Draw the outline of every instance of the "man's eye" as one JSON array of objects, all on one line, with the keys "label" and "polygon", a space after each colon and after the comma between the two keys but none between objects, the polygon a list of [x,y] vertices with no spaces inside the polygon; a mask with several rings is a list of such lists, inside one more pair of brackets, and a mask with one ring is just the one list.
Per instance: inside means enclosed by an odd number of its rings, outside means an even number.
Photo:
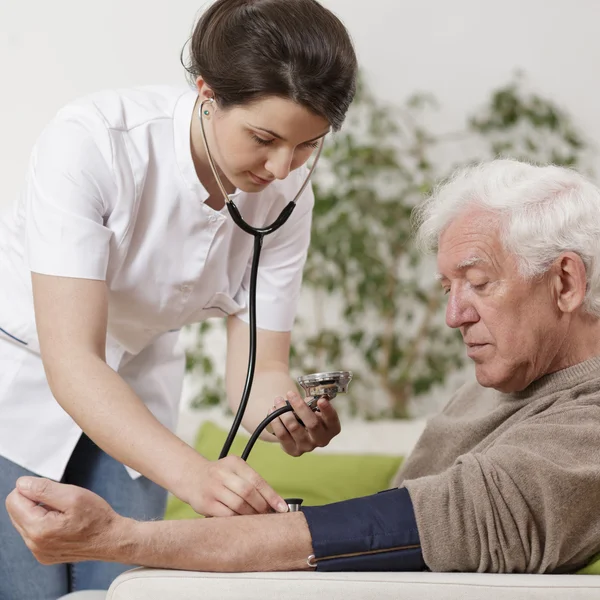
[{"label": "man's eye", "polygon": [[478,290],[482,290],[487,286],[488,282],[483,282],[485,283],[477,284],[470,284],[473,289]]}]

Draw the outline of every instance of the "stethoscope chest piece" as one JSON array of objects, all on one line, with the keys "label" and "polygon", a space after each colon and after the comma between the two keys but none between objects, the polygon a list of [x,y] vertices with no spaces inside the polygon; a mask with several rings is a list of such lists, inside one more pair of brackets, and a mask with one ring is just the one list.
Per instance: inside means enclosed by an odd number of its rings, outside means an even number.
[{"label": "stethoscope chest piece", "polygon": [[298,512],[302,510],[302,506],[303,500],[302,498],[289,498],[285,499],[286,504],[287,502],[289,512]]},{"label": "stethoscope chest piece", "polygon": [[331,400],[336,397],[338,393],[347,393],[349,384],[352,379],[352,372],[348,371],[332,371],[305,375],[297,378],[298,382],[305,392],[307,404],[313,409],[319,398],[324,396]]}]

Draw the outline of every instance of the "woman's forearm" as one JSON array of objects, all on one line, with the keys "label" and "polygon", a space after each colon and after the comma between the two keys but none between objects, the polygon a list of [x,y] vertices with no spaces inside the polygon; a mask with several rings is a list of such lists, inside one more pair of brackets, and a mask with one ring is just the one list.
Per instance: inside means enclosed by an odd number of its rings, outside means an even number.
[{"label": "woman's forearm", "polygon": [[[272,408],[276,397],[284,397],[288,391],[297,391],[298,387],[287,371],[283,369],[268,369],[264,368],[256,371],[247,409],[242,422],[246,430],[252,433]],[[229,403],[233,411],[237,410],[241,397],[241,390],[238,395],[229,398]],[[276,441],[277,437],[265,431],[261,435],[261,439],[269,441]],[[238,393],[238,389],[230,391],[230,395]]]},{"label": "woman's forearm", "polygon": [[[284,397],[288,391],[297,391],[297,386],[289,373],[290,333],[262,330],[258,328],[255,371],[252,391],[242,423],[247,431],[253,432],[257,426],[267,415],[277,397]],[[248,350],[250,343],[249,325],[234,316],[229,318],[227,323],[228,341],[226,372],[226,387],[228,403],[234,413],[238,410],[247,375],[248,358]],[[265,432],[261,437],[270,441],[276,440],[275,436]]]},{"label": "woman's forearm", "polygon": [[186,465],[198,464],[203,458],[158,421],[124,380],[99,357],[84,354],[79,356],[72,355],[60,365],[53,365],[53,369],[48,371],[48,378],[53,394],[61,406],[96,444],[117,460],[141,473],[153,481],[180,497],[187,471]]}]

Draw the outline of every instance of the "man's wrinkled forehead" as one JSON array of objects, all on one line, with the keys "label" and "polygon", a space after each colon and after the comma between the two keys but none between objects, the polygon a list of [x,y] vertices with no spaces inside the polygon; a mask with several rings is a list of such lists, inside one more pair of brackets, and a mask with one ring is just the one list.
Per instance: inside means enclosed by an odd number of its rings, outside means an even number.
[{"label": "man's wrinkled forehead", "polygon": [[502,269],[501,265],[506,257],[506,251],[501,239],[501,222],[498,216],[486,210],[475,209],[461,214],[451,221],[445,229],[440,233],[437,246],[437,258],[438,268],[442,276],[446,276],[450,273],[461,274],[472,267]]}]

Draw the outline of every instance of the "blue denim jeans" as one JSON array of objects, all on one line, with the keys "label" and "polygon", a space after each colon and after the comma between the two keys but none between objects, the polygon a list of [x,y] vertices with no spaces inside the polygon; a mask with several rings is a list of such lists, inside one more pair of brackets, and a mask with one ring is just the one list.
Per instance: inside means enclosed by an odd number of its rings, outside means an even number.
[{"label": "blue denim jeans", "polygon": [[[91,561],[78,563],[44,566],[37,562],[12,524],[6,510],[4,500],[12,490],[18,477],[35,474],[1,457],[0,459],[0,600],[54,600],[70,592],[92,589],[107,589],[117,576],[134,565]],[[168,493],[162,488],[144,477],[132,480],[123,465],[112,458],[95,445],[86,435],[82,434],[61,481],[89,489],[104,498],[119,514],[139,520],[151,520],[163,518]]]}]

